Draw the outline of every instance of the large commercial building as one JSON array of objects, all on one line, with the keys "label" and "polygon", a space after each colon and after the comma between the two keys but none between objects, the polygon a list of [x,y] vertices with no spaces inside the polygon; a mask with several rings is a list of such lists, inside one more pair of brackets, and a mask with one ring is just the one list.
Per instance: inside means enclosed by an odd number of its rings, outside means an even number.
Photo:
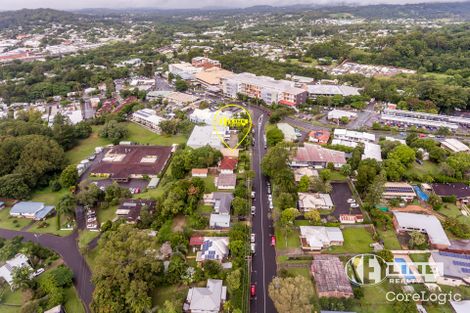
[{"label": "large commercial building", "polygon": [[452,116],[440,114],[436,114],[421,112],[390,109],[385,109],[381,116],[381,120],[385,123],[407,126],[415,126],[436,129],[440,127],[445,127],[455,131],[459,126],[464,127],[470,127],[470,118],[459,116]]},{"label": "large commercial building", "polygon": [[221,78],[222,86],[222,90],[225,95],[235,99],[238,93],[254,98],[261,99],[267,104],[277,103],[292,106],[298,105],[305,102],[308,94],[306,90],[296,87],[294,82],[285,80],[275,80],[274,78],[265,76],[259,76],[249,73],[240,73],[229,77]]},{"label": "large commercial building", "polygon": [[201,67],[205,69],[213,68],[214,67],[219,68],[221,67],[221,63],[217,60],[215,60],[205,57],[194,57],[191,62],[192,66],[197,67]]},{"label": "large commercial building", "polygon": [[347,96],[353,96],[360,95],[359,88],[343,85],[327,85],[319,84],[317,85],[307,85],[308,93],[310,97],[325,96],[332,96],[336,95]]},{"label": "large commercial building", "polygon": [[452,138],[449,138],[440,143],[442,146],[451,152],[456,153],[461,152],[465,152],[470,151],[470,148],[466,145],[460,141],[456,139]]},{"label": "large commercial building", "polygon": [[184,62],[182,63],[170,64],[169,67],[169,72],[174,75],[180,77],[185,80],[194,79],[195,74],[196,74],[204,70],[204,68],[202,67],[196,67],[189,63]]},{"label": "large commercial building", "polygon": [[196,125],[193,130],[187,142],[187,146],[197,149],[208,145],[215,149],[220,149],[224,147],[221,138],[227,138],[228,132],[228,127],[215,127],[211,125],[207,126],[200,126]]},{"label": "large commercial building", "polygon": [[137,111],[132,114],[132,119],[133,121],[146,127],[155,132],[160,133],[161,131],[160,126],[159,126],[161,122],[165,120],[165,119],[157,115],[155,110],[146,108]]}]

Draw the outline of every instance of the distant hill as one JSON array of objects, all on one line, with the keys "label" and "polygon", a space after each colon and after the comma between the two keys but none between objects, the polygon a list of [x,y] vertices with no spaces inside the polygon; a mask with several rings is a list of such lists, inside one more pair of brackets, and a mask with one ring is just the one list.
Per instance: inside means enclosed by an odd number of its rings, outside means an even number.
[{"label": "distant hill", "polygon": [[4,29],[21,27],[25,30],[42,25],[49,25],[53,23],[72,23],[72,24],[88,22],[96,18],[69,12],[50,9],[21,9],[23,10],[11,11],[4,11],[0,12],[0,28]]}]

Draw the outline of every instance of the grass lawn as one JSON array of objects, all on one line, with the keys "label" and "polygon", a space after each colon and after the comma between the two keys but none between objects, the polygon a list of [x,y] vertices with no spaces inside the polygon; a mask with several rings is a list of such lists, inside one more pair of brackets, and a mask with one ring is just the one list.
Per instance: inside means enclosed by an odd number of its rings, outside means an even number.
[{"label": "grass lawn", "polygon": [[[148,144],[168,146],[172,145],[173,143],[180,144],[184,143],[188,140],[184,135],[168,136],[156,134],[137,124],[129,122],[126,123],[129,133],[128,137],[123,140],[127,140],[143,144]],[[72,149],[66,152],[66,156],[71,164],[77,164],[82,160],[88,158],[93,152],[94,154],[95,147],[101,146],[105,146],[111,143],[107,138],[102,138],[99,136],[99,132],[103,125],[92,126],[93,131],[89,138],[84,139],[79,142],[79,144]]]},{"label": "grass lawn", "polygon": [[66,152],[66,156],[71,164],[77,164],[81,161],[89,157],[95,151],[95,147],[101,146],[105,146],[111,143],[107,138],[102,138],[99,136],[99,132],[103,125],[99,125],[97,126],[92,126],[93,131],[91,135],[87,138],[80,141],[78,145],[71,149]]},{"label": "grass lawn", "polygon": [[425,161],[424,160],[423,165],[417,164],[419,163],[414,162],[412,167],[408,169],[407,169],[406,173],[409,174],[429,175],[434,175],[435,173],[439,173],[439,168],[437,164],[430,161]]},{"label": "grass lawn", "polygon": [[185,286],[179,286],[171,285],[173,286],[162,287],[156,288],[152,295],[152,302],[153,306],[157,306],[161,308],[166,300],[172,301],[176,306],[177,308],[181,308],[183,305],[183,303],[186,298],[189,287]]},{"label": "grass lawn", "polygon": [[63,230],[57,229],[57,216],[52,216],[43,221],[48,224],[47,227],[43,227],[39,228],[39,226],[42,222],[38,221],[30,228],[28,230],[29,232],[40,233],[46,233],[53,234],[59,236],[66,236],[72,233],[72,230]]},{"label": "grass lawn", "polygon": [[343,246],[334,246],[329,248],[327,252],[336,253],[364,253],[373,251],[369,244],[373,243],[372,236],[366,228],[360,227],[347,227],[342,230],[344,239],[344,243]]},{"label": "grass lawn", "polygon": [[62,189],[56,192],[53,192],[50,187],[46,187],[46,188],[36,191],[32,196],[31,202],[32,201],[43,202],[47,205],[52,205],[56,206],[61,198],[69,192],[66,188]]},{"label": "grass lawn", "polygon": [[394,250],[400,250],[401,246],[395,233],[393,230],[388,230],[384,231],[381,229],[377,228],[377,230],[384,242],[384,245],[385,249]]},{"label": "grass lawn", "polygon": [[197,209],[197,212],[200,214],[209,214],[213,212],[214,210],[215,209],[211,206],[207,205],[199,205]]},{"label": "grass lawn", "polygon": [[365,287],[362,288],[364,292],[364,297],[360,300],[359,304],[353,307],[352,311],[364,313],[394,313],[394,309],[392,303],[388,302],[386,298],[386,293],[391,290],[388,282],[384,282],[377,285]]},{"label": "grass lawn", "polygon": [[150,131],[143,127],[135,123],[128,122],[126,123],[129,133],[129,134],[126,140],[143,144],[149,144],[166,146],[170,146],[173,144],[181,144],[186,142],[187,140],[186,136],[180,135],[172,136],[160,135]]},{"label": "grass lawn", "polygon": [[335,181],[343,181],[347,179],[347,177],[343,175],[338,171],[331,171],[331,176],[330,180]]},{"label": "grass lawn", "polygon": [[81,230],[79,233],[78,245],[80,249],[84,248],[85,247],[94,239],[98,236],[99,236],[100,232],[98,231]]},{"label": "grass lawn", "polygon": [[23,218],[14,218],[9,216],[10,209],[11,208],[7,207],[0,211],[0,228],[2,228],[14,230],[19,230],[30,223],[32,221],[31,220]]},{"label": "grass lawn", "polygon": [[[5,313],[18,313],[22,304],[22,292],[18,290],[14,292],[12,292],[8,286],[9,285],[5,285],[5,287],[1,289],[2,296],[2,300],[0,304],[0,312]],[[17,306],[10,306],[4,305],[2,304],[19,305]]]},{"label": "grass lawn", "polygon": [[287,238],[279,228],[276,228],[275,232],[276,238],[276,249],[280,249],[280,250],[288,248],[300,248],[299,230],[295,229],[289,233],[288,232],[287,236]]},{"label": "grass lawn", "polygon": [[96,264],[96,258],[98,255],[98,248],[95,248],[95,249],[88,251],[84,254],[84,256],[89,267],[92,273],[93,273],[93,270]]},{"label": "grass lawn", "polygon": [[205,186],[205,193],[208,193],[217,191],[217,189],[214,183],[214,178],[213,176],[209,176],[205,178],[201,178],[204,180]]},{"label": "grass lawn", "polygon": [[65,304],[64,304],[66,312],[81,313],[85,313],[84,307],[80,299],[79,298],[75,289],[72,285],[71,287],[65,289]]},{"label": "grass lawn", "polygon": [[444,203],[443,206],[438,212],[447,216],[448,217],[454,217],[458,219],[459,221],[463,222],[470,223],[470,217],[468,216],[464,216],[459,209],[456,204],[446,203]]},{"label": "grass lawn", "polygon": [[102,224],[108,220],[112,221],[116,216],[115,211],[116,213],[117,206],[111,206],[109,207],[104,209],[102,208],[98,208],[97,211],[97,215],[98,221],[101,225]]},{"label": "grass lawn", "polygon": [[308,267],[304,267],[306,268],[289,268],[288,267],[287,272],[295,276],[303,276],[308,279],[311,280],[311,276],[312,278],[310,271]]}]

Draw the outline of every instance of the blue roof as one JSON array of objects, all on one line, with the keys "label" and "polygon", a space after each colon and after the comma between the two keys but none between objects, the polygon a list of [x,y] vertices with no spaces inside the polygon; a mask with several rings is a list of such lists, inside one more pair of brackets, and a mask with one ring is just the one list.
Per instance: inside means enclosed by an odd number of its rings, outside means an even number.
[{"label": "blue roof", "polygon": [[10,210],[10,214],[29,215],[34,215],[36,219],[41,219],[47,216],[54,208],[54,206],[45,206],[44,203],[40,202],[25,201],[23,202],[19,202],[14,205]]}]

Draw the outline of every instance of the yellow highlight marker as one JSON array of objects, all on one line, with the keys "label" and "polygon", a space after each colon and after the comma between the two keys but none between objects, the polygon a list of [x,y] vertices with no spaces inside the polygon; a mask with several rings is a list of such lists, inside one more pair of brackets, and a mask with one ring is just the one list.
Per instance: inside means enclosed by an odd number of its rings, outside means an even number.
[{"label": "yellow highlight marker", "polygon": [[[252,127],[252,120],[250,112],[242,106],[235,104],[229,104],[220,108],[215,112],[213,120],[213,127],[215,132],[221,141],[228,149],[233,150],[237,149],[240,145],[246,138],[251,131]],[[245,127],[243,126],[249,125],[246,133],[243,137],[237,144],[236,146],[232,148],[226,143],[224,138],[220,132],[218,128],[221,127],[235,127],[240,126]],[[223,110],[231,107],[235,107],[240,109],[247,114],[248,118],[229,118],[225,116],[220,116]]]}]

